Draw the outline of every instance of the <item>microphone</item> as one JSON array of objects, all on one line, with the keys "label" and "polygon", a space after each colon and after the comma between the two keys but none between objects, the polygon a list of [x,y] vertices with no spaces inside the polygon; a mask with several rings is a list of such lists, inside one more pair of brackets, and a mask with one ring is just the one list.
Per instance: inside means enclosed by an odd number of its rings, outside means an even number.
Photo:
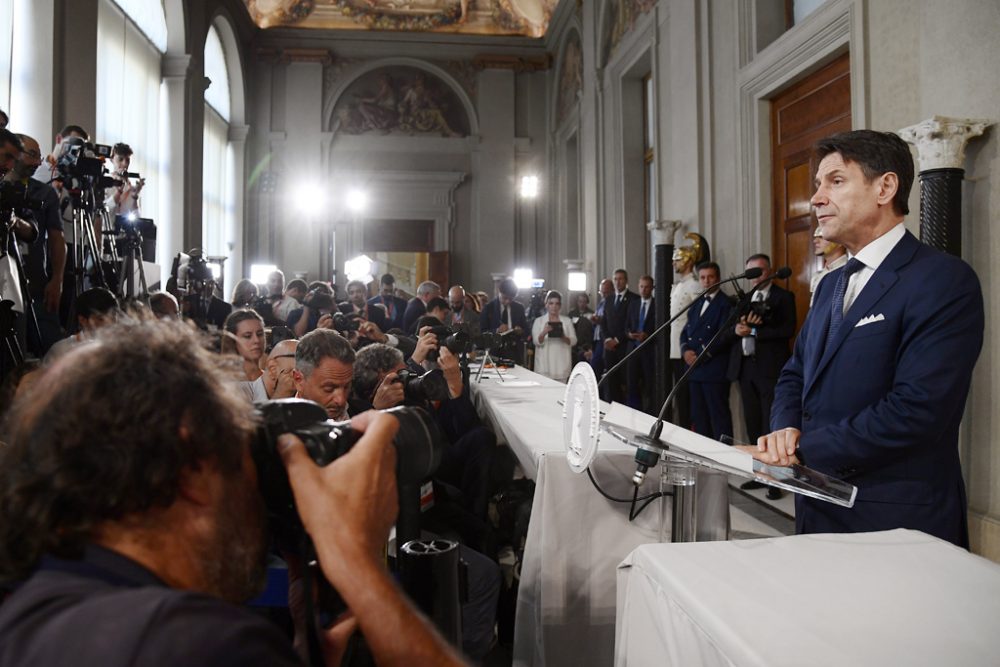
[{"label": "microphone", "polygon": [[653,341],[664,330],[686,312],[702,297],[709,292],[726,283],[730,283],[743,279],[756,279],[763,273],[763,269],[753,266],[742,274],[722,280],[701,292],[696,298],[652,333],[617,363],[605,372],[598,383],[598,387],[602,386],[608,378],[629,360],[635,354]]}]

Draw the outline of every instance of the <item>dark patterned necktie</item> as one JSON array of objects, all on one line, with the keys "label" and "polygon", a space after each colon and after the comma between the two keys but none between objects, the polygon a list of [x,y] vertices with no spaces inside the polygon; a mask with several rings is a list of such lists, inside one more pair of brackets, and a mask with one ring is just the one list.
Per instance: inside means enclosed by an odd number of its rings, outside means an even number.
[{"label": "dark patterned necktie", "polygon": [[846,265],[838,278],[833,296],[831,308],[831,315],[826,340],[825,347],[830,347],[835,339],[843,321],[844,313],[844,300],[847,286],[851,275],[862,269],[866,265],[855,258],[851,258]]}]

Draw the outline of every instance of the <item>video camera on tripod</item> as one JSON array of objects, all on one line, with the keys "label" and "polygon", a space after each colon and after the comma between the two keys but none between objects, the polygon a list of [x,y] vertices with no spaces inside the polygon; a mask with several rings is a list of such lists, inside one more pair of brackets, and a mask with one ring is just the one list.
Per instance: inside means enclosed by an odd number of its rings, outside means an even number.
[{"label": "video camera on tripod", "polygon": [[87,142],[78,137],[67,137],[62,144],[62,149],[56,161],[56,175],[53,180],[61,180],[68,190],[93,190],[103,192],[103,188],[116,186],[118,181],[110,176],[104,165],[104,160],[111,158],[112,146]]},{"label": "video camera on tripod", "polygon": [[193,319],[201,329],[207,329],[208,308],[216,286],[216,280],[209,262],[204,256],[201,249],[195,248],[186,253],[178,253],[174,258],[171,270],[171,277],[175,280],[177,288],[177,297],[185,314]]}]

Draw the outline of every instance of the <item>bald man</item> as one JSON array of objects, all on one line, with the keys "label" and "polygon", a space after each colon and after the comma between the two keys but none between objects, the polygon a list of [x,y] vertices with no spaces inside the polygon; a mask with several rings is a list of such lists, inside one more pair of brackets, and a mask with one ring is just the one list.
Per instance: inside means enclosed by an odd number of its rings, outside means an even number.
[{"label": "bald man", "polygon": [[463,330],[472,335],[478,335],[480,331],[480,313],[469,307],[466,302],[466,292],[460,284],[451,287],[448,293],[448,303],[450,307],[450,313],[445,323],[454,328]]},{"label": "bald man", "polygon": [[278,342],[272,349],[267,359],[263,376],[265,389],[269,399],[274,399],[294,397],[296,392],[292,372],[295,367],[295,354],[298,344],[297,339],[289,339]]}]

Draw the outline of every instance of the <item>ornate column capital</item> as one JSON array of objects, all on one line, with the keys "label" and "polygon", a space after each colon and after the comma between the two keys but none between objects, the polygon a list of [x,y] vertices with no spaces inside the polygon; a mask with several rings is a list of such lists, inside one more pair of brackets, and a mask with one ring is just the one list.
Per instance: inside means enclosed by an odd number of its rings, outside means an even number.
[{"label": "ornate column capital", "polygon": [[967,141],[980,135],[994,122],[983,119],[972,119],[935,116],[916,124],[899,130],[898,134],[906,142],[916,147],[918,160],[918,172],[943,168],[964,169],[964,152]]},{"label": "ornate column capital", "polygon": [[647,223],[646,227],[651,233],[653,245],[672,245],[674,242],[674,237],[676,233],[681,227],[683,223],[679,220],[658,220]]},{"label": "ornate column capital", "polygon": [[189,73],[192,59],[190,55],[185,54],[183,55],[164,55],[161,60],[161,77],[168,81],[172,80],[185,80]]}]

